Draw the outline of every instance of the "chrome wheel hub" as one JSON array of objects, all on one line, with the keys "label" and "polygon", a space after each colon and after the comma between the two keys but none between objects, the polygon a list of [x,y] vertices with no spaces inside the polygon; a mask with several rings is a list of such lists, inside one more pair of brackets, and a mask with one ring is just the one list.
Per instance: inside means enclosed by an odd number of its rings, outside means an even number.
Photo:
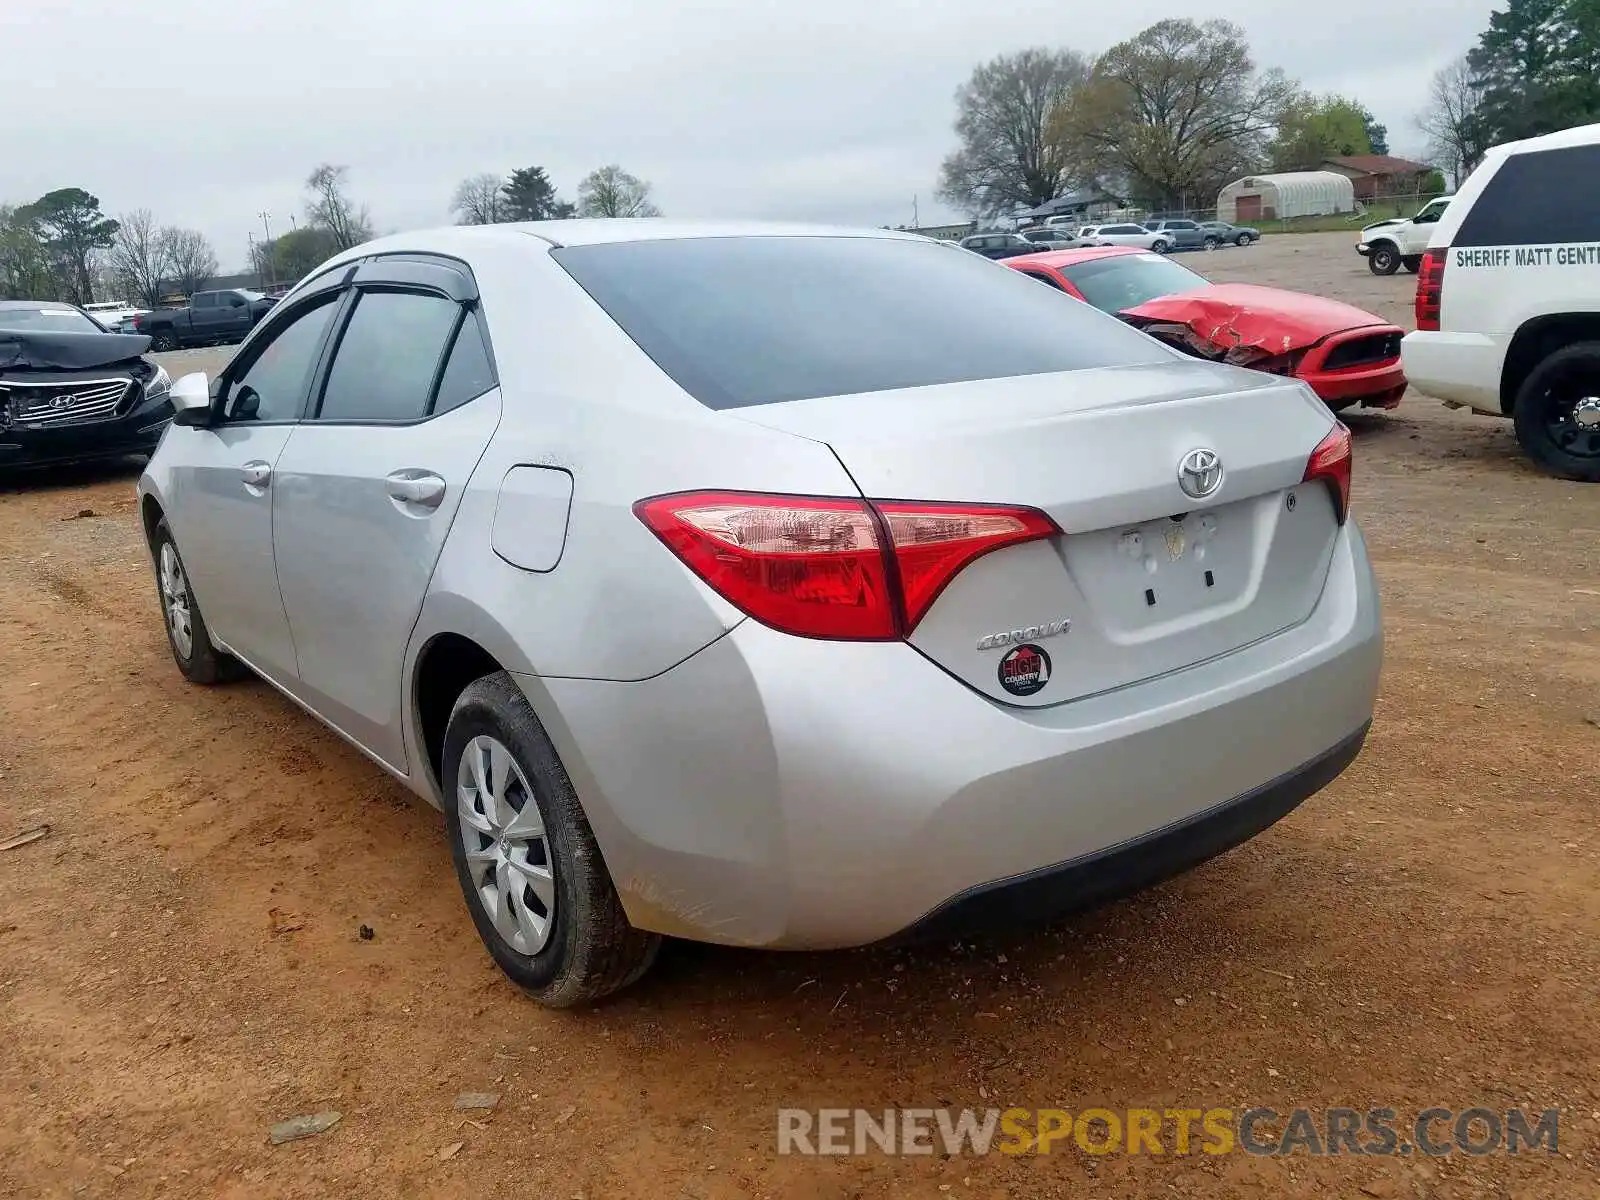
[{"label": "chrome wheel hub", "polygon": [[185,576],[174,546],[169,542],[163,542],[159,555],[159,583],[166,617],[171,638],[180,655],[185,659],[191,658],[193,650],[192,618]]},{"label": "chrome wheel hub", "polygon": [[553,928],[557,904],[553,856],[535,795],[508,748],[492,735],[478,735],[469,742],[463,753],[457,777],[457,806],[468,868],[473,885],[496,931],[508,947],[522,955],[534,955],[547,945]]},{"label": "chrome wheel hub", "polygon": [[1582,398],[1576,403],[1573,414],[1573,420],[1580,428],[1591,429],[1600,428],[1600,396],[1587,396]]}]

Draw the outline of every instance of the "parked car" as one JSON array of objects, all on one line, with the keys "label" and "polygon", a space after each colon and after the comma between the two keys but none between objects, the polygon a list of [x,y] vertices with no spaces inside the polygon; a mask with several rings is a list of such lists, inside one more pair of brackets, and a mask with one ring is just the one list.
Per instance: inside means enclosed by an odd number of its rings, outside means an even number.
[{"label": "parked car", "polygon": [[1337,301],[1290,291],[1247,284],[1216,284],[1170,259],[1129,249],[1086,249],[1010,259],[1004,264],[1107,312],[1186,352],[1201,357],[1301,379],[1334,411],[1357,405],[1389,409],[1398,406],[1407,384],[1400,360],[1401,329],[1375,315]]},{"label": "parked car", "polygon": [[1199,249],[1214,250],[1220,243],[1220,239],[1210,235],[1195,221],[1183,219],[1147,221],[1143,227],[1148,231],[1169,239],[1169,250],[1195,250]]},{"label": "parked car", "polygon": [[1600,123],[1495,147],[1468,178],[1432,230],[1416,284],[1416,331],[1406,335],[1402,349],[1405,368],[1415,387],[1454,406],[1512,419],[1521,448],[1549,475],[1600,484],[1600,209],[1593,200],[1600,182]]},{"label": "parked car", "polygon": [[190,346],[222,344],[242,340],[277,302],[274,298],[245,289],[230,289],[194,293],[187,308],[158,310],[133,316],[132,321],[138,332],[150,338],[152,349],[159,352]]},{"label": "parked car", "polygon": [[144,356],[149,338],[109,333],[87,313],[73,305],[42,301],[0,301],[0,468],[31,466],[152,452],[172,417],[168,374]]},{"label": "parked car", "polygon": [[1350,435],[1300,382],[1193,359],[1015,275],[902,233],[703,223],[577,221],[398,234],[342,254],[294,290],[210,383],[192,374],[176,384],[177,421],[139,482],[139,504],[173,656],[188,679],[212,683],[248,664],[441,809],[468,907],[489,952],[509,977],[547,1004],[577,1004],[628,984],[649,967],[662,934],[751,947],[842,947],[1051,916],[1167,877],[1251,837],[1338,775],[1357,753],[1371,720],[1382,652],[1377,591],[1349,505]]},{"label": "parked car", "polygon": [[1029,254],[1037,252],[1039,247],[1020,234],[1008,232],[992,232],[970,236],[961,240],[960,246],[989,258],[997,260],[1020,254]]},{"label": "parked car", "polygon": [[86,304],[82,309],[109,332],[125,332],[122,326],[133,316],[144,311],[123,301],[109,301]]},{"label": "parked car", "polygon": [[1234,225],[1230,223],[1218,221],[1200,222],[1203,230],[1216,237],[1223,243],[1230,243],[1243,247],[1260,240],[1261,234],[1259,230],[1252,227]]},{"label": "parked car", "polygon": [[1101,225],[1087,240],[1093,246],[1121,246],[1153,251],[1157,253],[1165,253],[1173,247],[1173,237],[1162,233],[1149,231],[1140,225],[1129,223]]},{"label": "parked car", "polygon": [[1049,249],[1069,249],[1082,244],[1069,228],[1057,226],[1022,230],[1018,234],[1030,243],[1034,251]]},{"label": "parked car", "polygon": [[1391,218],[1362,228],[1356,249],[1357,253],[1367,258],[1370,270],[1376,275],[1393,275],[1402,266],[1411,273],[1417,272],[1435,227],[1448,208],[1453,196],[1442,196],[1429,201],[1411,218]]}]

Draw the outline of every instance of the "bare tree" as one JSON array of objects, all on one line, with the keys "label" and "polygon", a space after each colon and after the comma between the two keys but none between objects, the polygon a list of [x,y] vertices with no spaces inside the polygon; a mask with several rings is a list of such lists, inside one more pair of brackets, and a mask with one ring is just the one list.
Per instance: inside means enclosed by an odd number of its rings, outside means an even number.
[{"label": "bare tree", "polygon": [[179,291],[188,296],[203,289],[205,283],[218,274],[219,262],[207,239],[199,231],[175,227],[164,227],[157,236],[169,267],[171,280]]},{"label": "bare tree", "polygon": [[363,205],[358,206],[346,193],[347,166],[320,164],[308,177],[305,186],[309,194],[306,211],[308,220],[313,226],[327,230],[337,251],[349,249],[373,238],[369,209]]},{"label": "bare tree", "polygon": [[1089,81],[1060,112],[1053,128],[1066,156],[1090,162],[1104,175],[1125,179],[1133,194],[1165,207],[1213,195],[1229,179],[1254,169],[1261,160],[1266,138],[1297,91],[1279,70],[1258,73],[1242,30],[1231,22],[1166,19],[1108,50],[1095,64]]},{"label": "bare tree", "polygon": [[958,112],[955,129],[962,145],[942,165],[939,195],[952,205],[973,215],[993,215],[1023,205],[1033,208],[1057,197],[1075,183],[1084,181],[1072,168],[1060,142],[1047,136],[1052,115],[1088,77],[1087,58],[1073,50],[1051,51],[1036,48],[998,57],[979,66],[956,94]]},{"label": "bare tree", "polygon": [[1428,103],[1417,117],[1417,123],[1429,140],[1428,151],[1433,160],[1448,172],[1457,186],[1479,163],[1488,147],[1486,125],[1482,114],[1483,91],[1467,58],[1463,56],[1433,75]]},{"label": "bare tree", "polygon": [[464,180],[457,186],[449,207],[463,225],[485,225],[499,223],[508,219],[503,191],[506,181],[501,177],[488,173],[483,173]]},{"label": "bare tree", "polygon": [[612,164],[593,171],[581,181],[578,191],[578,213],[585,217],[624,218],[661,216],[660,212],[650,199],[651,185],[623,170],[620,166]]},{"label": "bare tree", "polygon": [[170,246],[149,210],[139,209],[122,216],[117,234],[108,255],[109,265],[121,288],[128,293],[127,299],[151,308],[157,307],[162,291],[163,280],[173,273],[170,258]]}]

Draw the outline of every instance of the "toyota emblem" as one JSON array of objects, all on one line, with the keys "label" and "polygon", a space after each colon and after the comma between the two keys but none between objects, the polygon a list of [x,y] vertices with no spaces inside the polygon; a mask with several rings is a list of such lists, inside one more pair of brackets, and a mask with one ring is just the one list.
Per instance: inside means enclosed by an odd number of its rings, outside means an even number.
[{"label": "toyota emblem", "polygon": [[1224,472],[1220,457],[1214,450],[1207,448],[1197,448],[1186,453],[1180,461],[1178,468],[1178,480],[1184,493],[1192,498],[1203,499],[1216,493],[1223,482]]}]

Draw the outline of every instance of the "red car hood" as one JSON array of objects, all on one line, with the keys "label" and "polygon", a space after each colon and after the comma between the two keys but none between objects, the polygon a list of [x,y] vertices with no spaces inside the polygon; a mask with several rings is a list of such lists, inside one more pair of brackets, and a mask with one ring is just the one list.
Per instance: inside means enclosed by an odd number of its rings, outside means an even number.
[{"label": "red car hood", "polygon": [[1338,301],[1275,288],[1245,284],[1215,284],[1197,291],[1158,298],[1120,313],[1133,324],[1164,323],[1183,325],[1220,350],[1243,351],[1275,356],[1307,348],[1331,334],[1362,326],[1391,324],[1376,315]]}]

